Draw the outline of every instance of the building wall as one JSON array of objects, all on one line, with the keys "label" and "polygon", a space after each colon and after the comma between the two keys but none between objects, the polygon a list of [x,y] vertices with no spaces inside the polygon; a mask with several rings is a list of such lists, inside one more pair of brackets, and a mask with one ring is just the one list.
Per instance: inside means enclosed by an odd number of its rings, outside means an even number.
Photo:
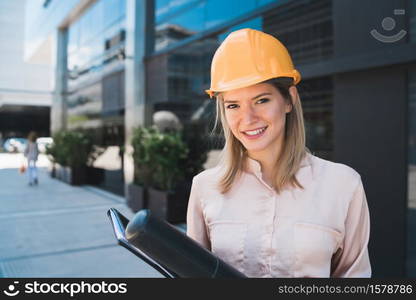
[{"label": "building wall", "polygon": [[[68,80],[68,125],[72,128],[85,125],[95,128],[102,126],[82,119],[88,109],[93,109],[97,123],[118,121],[117,125],[125,124],[124,132],[128,133],[137,125],[145,123],[144,106],[150,105],[153,110],[167,109],[175,111],[183,122],[198,119],[209,124],[214,112],[213,101],[207,99],[204,89],[208,88],[210,61],[215,50],[229,32],[246,27],[263,30],[278,37],[287,47],[303,77],[299,88],[304,108],[308,146],[316,155],[349,165],[361,173],[370,208],[371,228],[370,253],[374,277],[401,277],[405,275],[405,265],[411,258],[405,248],[409,240],[406,236],[407,164],[408,123],[406,118],[408,110],[408,66],[416,62],[416,2],[403,0],[363,1],[358,2],[327,0],[299,0],[295,1],[247,0],[241,6],[241,1],[199,0],[176,1],[172,0],[154,0],[154,25],[136,11],[129,14],[131,22],[126,25],[126,39],[130,44],[131,52],[120,52],[116,59],[105,66],[96,67],[94,58],[76,66],[77,57],[85,59],[83,44],[78,42],[76,50],[71,39],[78,23],[88,23],[88,9],[105,1],[53,1],[39,16],[53,15],[55,9],[59,14],[36,31],[46,33],[64,27],[69,29],[68,66],[74,75],[85,67],[92,68],[89,75],[78,76],[84,80]],[[405,29],[408,35],[394,43],[382,43],[370,34],[373,29],[387,36]],[[394,18],[395,26],[390,30],[381,27],[386,17]],[[98,47],[105,39],[102,33],[91,34],[91,43],[99,39]],[[145,2],[128,0],[127,9],[131,6],[136,9]],[[111,111],[122,110],[124,96],[124,115],[111,116]],[[404,9],[405,15],[395,14],[395,9]],[[126,159],[123,164],[131,167],[131,160]],[[111,128],[111,132],[121,132],[120,128]],[[151,37],[154,33],[155,39],[154,51]],[[122,138],[128,144],[129,133]],[[103,14],[97,14],[97,19],[104,20]],[[104,135],[104,130],[97,130],[97,135]],[[37,0],[38,7],[44,2]],[[98,106],[91,108],[93,102]]]},{"label": "building wall", "polygon": [[0,1],[0,111],[0,134],[4,137],[15,135],[26,135],[31,128],[36,129],[44,134],[48,134],[49,130],[49,108],[51,104],[53,86],[50,79],[53,74],[52,68],[46,64],[34,64],[29,62],[24,59],[25,40],[25,12],[26,0],[17,0],[15,1]]},{"label": "building wall", "polygon": [[[2,93],[13,92],[20,93],[19,97],[26,97],[23,95],[30,91],[35,92],[32,101],[33,104],[50,105],[50,97],[45,96],[39,97],[44,92],[50,92],[52,89],[50,78],[52,74],[50,66],[42,64],[31,64],[24,60],[25,30],[25,0],[17,0],[15,1],[1,1],[0,4],[0,68],[0,88]],[[7,100],[3,96],[0,102]],[[12,99],[18,101],[18,99]]]},{"label": "building wall", "polygon": [[[333,67],[343,69],[340,73],[334,75],[334,159],[352,166],[361,174],[369,203],[371,223],[371,235],[369,247],[374,277],[393,276],[399,277],[405,275],[406,254],[407,188],[407,128],[405,115],[407,111],[407,75],[406,56],[399,52],[400,47],[413,47],[409,42],[409,1],[374,1],[361,1],[358,7],[346,1],[333,1],[334,25],[334,56],[336,60]],[[390,36],[404,29],[408,32],[407,36],[393,43],[386,43],[374,38],[370,33],[374,29],[386,36]],[[388,17],[393,18],[396,27],[389,31],[382,27],[383,20]],[[394,9],[404,9],[408,15],[394,15]],[[345,61],[353,61],[353,64],[346,64]],[[378,53],[382,59],[377,59]]]},{"label": "building wall", "polygon": [[407,174],[406,151],[407,146],[405,117],[407,103],[406,94],[406,81],[405,70],[399,67],[395,68],[387,67],[374,70],[369,70],[337,75],[335,79],[334,104],[334,130],[335,160],[351,166],[360,173],[365,188],[370,211],[371,228],[369,249],[374,276],[394,276],[399,277],[404,275],[406,241],[405,230],[406,226],[407,186],[406,178]]},{"label": "building wall", "polygon": [[[314,1],[286,1],[276,5],[278,1],[268,3],[269,9],[237,23],[233,21],[238,15],[227,18],[210,27],[208,5],[194,3],[194,7],[184,11],[172,13],[173,17],[166,17],[163,21],[157,20],[156,34],[162,45],[155,44],[158,55],[148,61],[167,56],[167,78],[180,77],[179,85],[188,87],[178,92],[168,88],[165,101],[184,101],[188,98],[195,102],[198,98],[203,104],[204,94],[192,88],[199,85],[201,91],[209,81],[204,81],[202,76],[198,75],[199,59],[194,59],[194,68],[179,70],[175,67],[175,60],[180,60],[180,52],[203,53],[196,45],[211,37],[218,45],[228,32],[245,26],[263,30],[276,36],[287,46],[296,66],[302,72],[303,80],[299,87],[305,112],[308,147],[319,156],[349,165],[358,171],[362,176],[370,208],[372,227],[369,249],[375,277],[395,276],[400,277],[405,275],[406,260],[415,259],[406,255],[407,169],[407,125],[405,116],[407,111],[407,66],[416,60],[416,50],[413,39],[415,30],[414,9],[410,1],[362,1],[357,5],[347,1],[318,0]],[[369,33],[374,29],[387,36],[395,34],[401,30],[406,30],[407,36],[394,43],[382,43]],[[198,24],[187,25],[185,15],[190,19],[205,9],[205,19],[201,17]],[[382,27],[383,20],[388,17],[394,18],[395,28],[388,30]],[[200,40],[191,38],[197,33],[202,34],[211,28],[213,33]],[[262,7],[254,6],[242,14],[249,14]],[[404,9],[405,15],[395,15],[395,9]],[[260,19],[256,26],[246,24],[255,19]],[[200,73],[209,73],[208,62]],[[178,24],[182,25],[181,33],[189,36],[178,35]],[[167,34],[166,29],[170,27],[176,34]],[[158,94],[149,89],[150,99]],[[163,50],[168,43],[172,50]],[[155,1],[166,4],[170,1]],[[191,41],[185,44],[183,39]],[[187,64],[182,60],[182,66]]]}]

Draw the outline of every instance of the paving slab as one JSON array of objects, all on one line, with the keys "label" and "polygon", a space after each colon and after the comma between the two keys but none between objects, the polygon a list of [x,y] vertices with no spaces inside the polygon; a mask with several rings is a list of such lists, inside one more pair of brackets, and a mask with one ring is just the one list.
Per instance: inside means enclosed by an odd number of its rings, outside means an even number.
[{"label": "paving slab", "polygon": [[29,186],[26,174],[19,174],[18,168],[22,160],[21,154],[0,154],[0,277],[107,277],[163,277],[158,272],[125,249],[117,245],[106,211],[113,206],[130,219],[134,215],[126,205],[124,198],[91,186],[73,187],[50,177],[46,169],[47,163],[46,157],[41,158],[41,168],[39,168],[39,186]]}]

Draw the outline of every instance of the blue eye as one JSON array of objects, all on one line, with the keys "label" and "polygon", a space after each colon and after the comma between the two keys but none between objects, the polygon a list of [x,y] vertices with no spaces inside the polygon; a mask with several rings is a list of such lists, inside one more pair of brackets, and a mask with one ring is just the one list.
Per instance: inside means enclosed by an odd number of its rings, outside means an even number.
[{"label": "blue eye", "polygon": [[257,103],[260,103],[258,104],[269,102],[270,100],[266,98],[263,98],[257,101]]}]

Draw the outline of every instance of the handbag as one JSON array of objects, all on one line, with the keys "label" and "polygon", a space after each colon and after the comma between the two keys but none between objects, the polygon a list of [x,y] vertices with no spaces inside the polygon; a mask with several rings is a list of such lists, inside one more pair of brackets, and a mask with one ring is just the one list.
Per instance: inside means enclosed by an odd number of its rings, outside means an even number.
[{"label": "handbag", "polygon": [[19,169],[19,173],[21,174],[25,173],[26,169],[26,166],[23,164],[22,164]]}]

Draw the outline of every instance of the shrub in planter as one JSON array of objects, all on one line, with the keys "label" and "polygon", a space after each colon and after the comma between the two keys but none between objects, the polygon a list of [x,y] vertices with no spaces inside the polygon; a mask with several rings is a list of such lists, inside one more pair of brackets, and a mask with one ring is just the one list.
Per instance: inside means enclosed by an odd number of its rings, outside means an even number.
[{"label": "shrub in planter", "polygon": [[52,145],[48,146],[46,151],[47,151],[48,156],[57,167],[56,175],[58,179],[60,179],[70,184],[77,185],[86,183],[86,167],[89,162],[94,149],[90,137],[84,133],[79,131],[58,131],[53,136],[53,141]]},{"label": "shrub in planter", "polygon": [[187,145],[183,142],[182,137],[180,132],[161,132],[157,129],[151,128],[143,139],[145,151],[145,160],[151,172],[149,178],[151,187],[161,190],[170,191],[176,187],[177,183],[183,180],[185,176],[185,171],[182,164],[187,157],[188,151],[189,151]]},{"label": "shrub in planter", "polygon": [[186,214],[186,208],[189,195],[183,195],[181,187],[183,184],[185,176],[185,170],[183,164],[188,153],[188,149],[182,138],[181,133],[176,131],[162,132],[155,128],[146,128],[140,127],[135,132],[135,137],[133,141],[134,152],[133,156],[135,163],[135,182],[145,187],[148,193],[148,207],[154,214],[171,222],[176,222],[183,221]]},{"label": "shrub in planter", "polygon": [[134,213],[140,210],[148,207],[148,197],[147,188],[149,184],[151,171],[149,168],[149,163],[147,162],[143,140],[147,133],[147,129],[140,127],[134,130],[132,139],[133,155],[132,155],[134,163],[134,178],[133,182],[127,186],[127,204]]},{"label": "shrub in planter", "polygon": [[180,135],[184,145],[187,149],[178,161],[172,161],[175,166],[180,168],[181,174],[177,179],[173,187],[168,190],[162,190],[153,188],[149,189],[149,208],[153,210],[160,216],[173,223],[185,222],[188,202],[192,183],[192,178],[204,169],[203,166],[206,161],[209,148],[207,136],[203,134],[205,132],[204,124],[196,122],[189,122],[184,124]]}]

